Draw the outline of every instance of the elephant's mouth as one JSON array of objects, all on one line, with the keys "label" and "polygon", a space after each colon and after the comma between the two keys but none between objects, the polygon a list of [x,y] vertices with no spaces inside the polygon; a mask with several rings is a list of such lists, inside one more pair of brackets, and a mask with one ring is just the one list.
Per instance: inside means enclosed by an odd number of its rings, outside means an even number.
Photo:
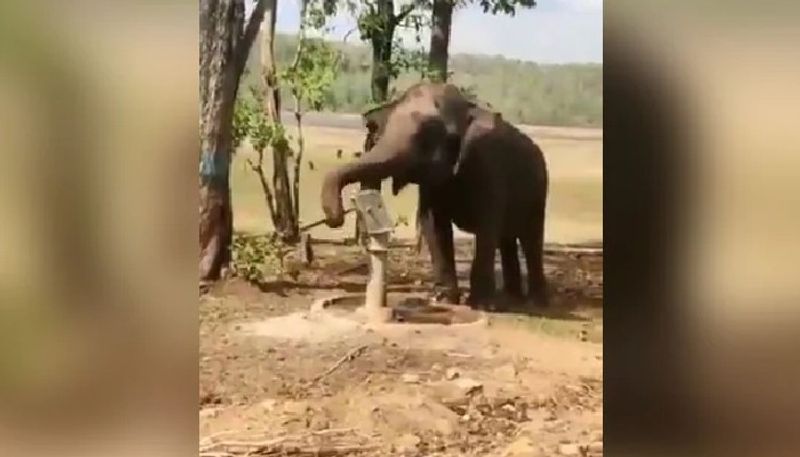
[{"label": "elephant's mouth", "polygon": [[406,187],[409,183],[408,181],[402,178],[397,177],[393,177],[392,180],[392,192],[394,196],[398,195],[401,190]]},{"label": "elephant's mouth", "polygon": [[393,195],[397,195],[401,191],[409,184],[420,184],[420,174],[422,173],[411,171],[411,170],[406,172],[398,174],[392,176],[392,191]]}]

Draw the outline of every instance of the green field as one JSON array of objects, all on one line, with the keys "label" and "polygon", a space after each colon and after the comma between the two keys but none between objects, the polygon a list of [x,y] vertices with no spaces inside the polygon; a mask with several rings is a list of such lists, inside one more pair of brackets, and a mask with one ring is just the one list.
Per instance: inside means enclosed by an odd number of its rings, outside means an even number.
[{"label": "green field", "polygon": [[[602,130],[552,127],[543,128],[525,127],[526,131],[536,140],[545,153],[550,174],[550,192],[546,225],[547,242],[562,243],[573,243],[602,240]],[[320,193],[322,178],[326,172],[346,160],[352,160],[352,152],[360,150],[365,133],[360,130],[330,127],[305,127],[306,149],[301,175],[301,224],[321,219]],[[232,166],[232,187],[234,211],[234,223],[236,230],[252,233],[262,233],[271,230],[271,225],[258,178],[245,162],[245,157],[252,157],[253,152],[246,144],[237,153]],[[396,196],[392,196],[386,180],[383,191],[393,217],[406,216],[410,226],[398,228],[394,235],[400,237],[413,237],[416,202],[416,186],[409,186]],[[353,234],[353,217],[349,215],[345,226],[337,230],[322,226],[312,229],[312,236],[322,238],[337,238]],[[337,148],[345,152],[341,161],[336,158]],[[309,169],[308,160],[314,164],[314,170]],[[346,194],[352,186],[345,189]]]}]

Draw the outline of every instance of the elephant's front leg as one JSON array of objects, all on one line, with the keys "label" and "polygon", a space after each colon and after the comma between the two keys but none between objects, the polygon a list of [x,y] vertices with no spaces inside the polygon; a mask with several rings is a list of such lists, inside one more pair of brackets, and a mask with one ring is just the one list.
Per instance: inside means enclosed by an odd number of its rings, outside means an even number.
[{"label": "elephant's front leg", "polygon": [[452,221],[446,212],[428,208],[420,212],[420,222],[422,233],[429,250],[430,254],[434,277],[434,292],[437,299],[442,299],[447,302],[457,304],[460,298],[458,288],[455,266]]},{"label": "elephant's front leg", "polygon": [[492,230],[481,230],[476,233],[475,242],[475,254],[473,260],[470,277],[470,295],[467,303],[474,305],[480,305],[484,306],[490,304],[495,293],[495,252],[497,248],[497,238]]}]

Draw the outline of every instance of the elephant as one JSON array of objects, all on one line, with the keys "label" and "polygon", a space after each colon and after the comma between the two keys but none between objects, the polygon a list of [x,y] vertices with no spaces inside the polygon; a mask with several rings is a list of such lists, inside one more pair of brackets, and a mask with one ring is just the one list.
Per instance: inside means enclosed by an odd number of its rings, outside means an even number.
[{"label": "elephant", "polygon": [[419,188],[418,220],[431,257],[436,298],[451,303],[460,303],[454,256],[453,224],[464,231],[475,235],[475,248],[470,275],[470,288],[467,303],[478,306],[491,305],[495,298],[494,268],[496,249],[500,249],[505,293],[510,297],[523,298],[517,242],[521,245],[526,261],[528,298],[536,304],[546,305],[547,299],[543,262],[544,221],[548,182],[547,168],[542,151],[532,140],[497,113],[468,98],[455,86],[444,83],[419,83],[402,94],[398,99],[364,114],[371,137],[372,149],[358,160],[344,165],[328,173],[324,179],[321,198],[327,225],[337,228],[343,224],[341,193],[344,186],[354,182],[375,182],[392,177],[392,190],[395,195],[407,184],[417,184]]}]

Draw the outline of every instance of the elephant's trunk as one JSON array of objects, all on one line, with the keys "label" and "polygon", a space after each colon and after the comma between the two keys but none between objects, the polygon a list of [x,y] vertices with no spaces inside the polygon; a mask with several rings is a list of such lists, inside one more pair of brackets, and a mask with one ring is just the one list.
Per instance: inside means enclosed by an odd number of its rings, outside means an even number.
[{"label": "elephant's trunk", "polygon": [[327,225],[331,227],[341,227],[344,222],[344,213],[341,198],[341,190],[349,184],[361,181],[381,181],[399,170],[400,163],[404,154],[395,147],[391,147],[389,141],[380,141],[369,151],[361,156],[358,160],[344,165],[328,173],[325,177],[322,189],[322,203]]}]

